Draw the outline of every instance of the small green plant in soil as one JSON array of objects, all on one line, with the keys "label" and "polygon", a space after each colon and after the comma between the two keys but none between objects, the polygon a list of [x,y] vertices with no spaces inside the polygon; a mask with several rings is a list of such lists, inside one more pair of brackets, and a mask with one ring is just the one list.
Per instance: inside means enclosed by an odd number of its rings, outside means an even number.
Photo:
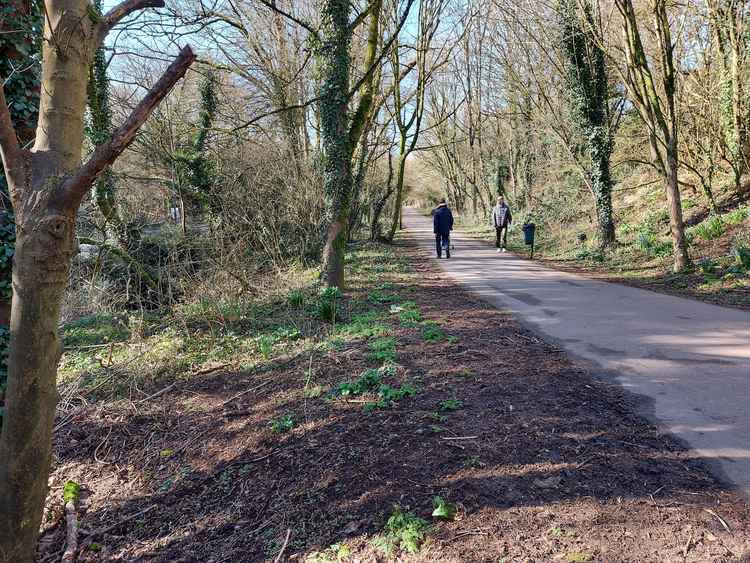
[{"label": "small green plant in soil", "polygon": [[303,292],[299,290],[293,290],[289,292],[287,298],[287,302],[292,308],[299,309],[303,307],[305,301],[305,297]]},{"label": "small green plant in soil", "polygon": [[446,501],[445,499],[439,496],[435,496],[433,499],[433,508],[432,517],[448,520],[453,520],[456,514],[457,510],[455,505]]},{"label": "small green plant in soil", "polygon": [[417,389],[411,385],[405,384],[399,388],[384,384],[378,388],[378,401],[367,403],[364,408],[365,412],[370,412],[377,409],[385,409],[393,407],[399,400],[416,395]]},{"label": "small green plant in soil", "polygon": [[427,414],[427,417],[438,422],[446,422],[448,419],[448,417],[437,412],[431,412]]},{"label": "small green plant in soil", "polygon": [[695,227],[694,231],[697,236],[705,240],[713,240],[722,236],[726,230],[726,226],[721,216],[713,215],[708,219]]},{"label": "small green plant in soil", "polygon": [[334,323],[338,317],[338,304],[342,297],[341,291],[335,287],[323,289],[319,295],[316,306],[316,315],[322,320],[329,322]]},{"label": "small green plant in soil", "polygon": [[258,338],[257,343],[258,347],[258,351],[265,360],[269,359],[271,357],[273,349],[273,339],[269,336],[265,335]]},{"label": "small green plant in soil", "polygon": [[422,320],[422,316],[420,312],[415,310],[407,310],[399,313],[399,321],[403,324],[407,326],[414,326]]},{"label": "small green plant in soil", "polygon": [[440,401],[438,405],[439,410],[443,412],[448,412],[455,411],[461,408],[463,405],[462,401],[455,399],[448,399]]},{"label": "small green plant in soil", "polygon": [[477,456],[469,456],[462,461],[462,467],[469,469],[475,469],[483,467],[485,465],[481,461]]},{"label": "small green plant in soil", "polygon": [[714,274],[718,268],[718,264],[710,258],[704,258],[698,262],[698,267],[699,271],[703,274]]},{"label": "small green plant in soil", "polygon": [[434,321],[424,321],[422,328],[422,338],[427,342],[435,343],[447,339],[447,335],[443,329]]},{"label": "small green plant in soil", "polygon": [[382,318],[382,314],[376,311],[368,312],[353,316],[348,323],[340,325],[338,329],[339,332],[356,338],[369,338],[386,336],[390,331],[390,327],[382,322],[380,322]]},{"label": "small green plant in soil", "polygon": [[295,425],[294,419],[291,415],[287,414],[277,419],[271,421],[269,424],[271,431],[275,433],[285,433],[292,429]]},{"label": "small green plant in soil", "polygon": [[404,512],[401,508],[396,506],[388,519],[384,530],[384,534],[375,540],[375,545],[380,549],[388,556],[393,555],[396,550],[402,550],[408,553],[414,554],[418,552],[425,539],[427,531],[429,530],[429,523],[425,520],[416,516],[409,512]]},{"label": "small green plant in soil", "polygon": [[735,265],[741,270],[750,270],[750,230],[742,230],[733,237],[731,245],[731,253],[735,261]]},{"label": "small green plant in soil", "polygon": [[381,384],[382,378],[382,374],[380,370],[372,369],[368,369],[359,376],[355,381],[342,383],[331,393],[335,396],[347,397],[360,395],[367,392],[375,389]]},{"label": "small green plant in soil", "polygon": [[395,351],[396,342],[394,338],[390,337],[382,337],[372,340],[369,344],[370,352],[368,355],[368,360],[378,363],[393,363],[396,359],[396,349]]},{"label": "small green plant in soil", "polygon": [[68,481],[64,484],[63,491],[63,503],[66,504],[69,502],[77,502],[80,494],[80,486],[77,482],[73,481]]}]

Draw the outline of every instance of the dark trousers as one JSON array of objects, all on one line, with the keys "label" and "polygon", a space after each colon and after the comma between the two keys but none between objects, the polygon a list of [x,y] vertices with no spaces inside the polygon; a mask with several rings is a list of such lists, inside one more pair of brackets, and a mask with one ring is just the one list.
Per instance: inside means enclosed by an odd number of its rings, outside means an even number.
[{"label": "dark trousers", "polygon": [[442,249],[444,246],[447,250],[450,244],[449,237],[449,233],[435,233],[436,244],[436,248],[437,256],[440,257],[442,256]]},{"label": "dark trousers", "polygon": [[[507,224],[503,226],[496,226],[496,244],[497,248],[505,248],[507,245],[507,240],[508,226]],[[502,245],[501,242],[501,237],[502,239]]]}]

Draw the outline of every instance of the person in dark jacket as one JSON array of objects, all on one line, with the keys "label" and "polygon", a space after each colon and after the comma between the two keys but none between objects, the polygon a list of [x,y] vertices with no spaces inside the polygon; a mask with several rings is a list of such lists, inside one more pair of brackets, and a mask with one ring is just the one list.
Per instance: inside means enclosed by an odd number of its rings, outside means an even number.
[{"label": "person in dark jacket", "polygon": [[503,197],[499,196],[497,200],[497,205],[493,208],[492,217],[493,224],[496,230],[496,242],[497,252],[506,251],[508,229],[512,221],[512,215],[510,209],[505,202]]},{"label": "person in dark jacket", "polygon": [[452,213],[448,207],[445,199],[441,199],[438,206],[433,212],[433,224],[436,241],[437,258],[442,258],[442,250],[445,249],[446,254],[446,258],[450,258],[450,232],[453,228],[453,217]]}]

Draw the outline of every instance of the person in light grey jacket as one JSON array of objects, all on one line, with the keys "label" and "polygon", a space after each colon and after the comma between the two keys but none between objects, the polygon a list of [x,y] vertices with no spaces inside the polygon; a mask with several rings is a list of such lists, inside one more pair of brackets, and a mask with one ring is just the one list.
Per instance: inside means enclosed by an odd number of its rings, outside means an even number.
[{"label": "person in light grey jacket", "polygon": [[511,211],[505,202],[503,196],[499,196],[497,200],[497,205],[493,208],[492,215],[492,221],[496,231],[496,240],[497,252],[506,251],[507,241],[507,236],[508,228],[512,222],[512,216]]}]

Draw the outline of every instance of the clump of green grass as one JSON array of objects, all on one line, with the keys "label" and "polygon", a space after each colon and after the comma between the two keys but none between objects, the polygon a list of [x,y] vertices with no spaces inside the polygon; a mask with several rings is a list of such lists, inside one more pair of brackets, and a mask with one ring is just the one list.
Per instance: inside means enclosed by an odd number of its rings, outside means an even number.
[{"label": "clump of green grass", "polygon": [[725,221],[730,224],[734,225],[742,223],[746,219],[750,216],[750,206],[740,208],[736,209],[729,213],[724,216]]},{"label": "clump of green grass", "polygon": [[267,335],[263,335],[257,339],[258,350],[262,357],[267,360],[271,357],[273,349],[273,341],[271,337]]},{"label": "clump of green grass", "polygon": [[448,336],[444,330],[434,321],[429,320],[422,323],[422,338],[427,342],[434,343],[449,339]]},{"label": "clump of green grass", "polygon": [[638,233],[636,241],[636,246],[644,253],[652,257],[659,257],[668,256],[672,251],[672,243],[668,241],[662,240],[654,233],[648,230],[643,230]]},{"label": "clump of green grass", "polygon": [[385,409],[393,407],[399,400],[416,395],[417,389],[411,385],[405,384],[399,388],[384,384],[381,384],[378,390],[378,401],[367,403],[364,408],[367,413],[377,409]]},{"label": "clump of green grass", "polygon": [[722,236],[726,230],[726,224],[720,215],[712,215],[710,218],[695,227],[694,234],[705,240],[713,240]]},{"label": "clump of green grass", "polygon": [[368,300],[374,303],[382,303],[380,304],[388,303],[392,303],[398,299],[398,295],[390,293],[385,293],[379,290],[371,291],[368,296]]},{"label": "clump of green grass", "polygon": [[293,290],[288,293],[287,299],[287,303],[292,307],[296,309],[300,309],[304,306],[305,298],[304,293],[300,290]]},{"label": "clump of green grass", "polygon": [[335,323],[337,318],[339,317],[339,302],[342,297],[341,291],[335,287],[331,287],[321,291],[316,304],[316,313],[319,318],[327,322]]},{"label": "clump of green grass", "polygon": [[396,550],[402,550],[414,554],[418,552],[425,539],[429,526],[427,521],[409,512],[404,512],[400,507],[396,506],[387,521],[385,527],[383,535],[376,538],[375,545],[388,556],[393,555]]},{"label": "clump of green grass", "polygon": [[463,406],[463,402],[459,400],[455,399],[447,399],[439,402],[438,407],[440,411],[444,412],[448,412],[455,411],[459,409]]},{"label": "clump of green grass", "polygon": [[275,433],[285,433],[292,429],[295,426],[295,422],[292,416],[287,414],[277,419],[273,420],[269,422],[270,429]]},{"label": "clump of green grass", "polygon": [[731,245],[731,253],[735,260],[735,265],[738,269],[743,271],[750,270],[750,230],[742,230],[734,236]]},{"label": "clump of green grass", "polygon": [[433,518],[439,518],[447,520],[453,520],[457,512],[456,506],[453,504],[448,502],[443,498],[439,496],[435,496],[433,499],[433,505],[434,509],[432,513]]},{"label": "clump of green grass", "polygon": [[131,334],[129,327],[121,319],[112,315],[100,314],[83,317],[65,325],[63,332],[64,344],[69,347],[78,347],[99,345],[128,340]]},{"label": "clump of green grass", "polygon": [[369,391],[376,389],[381,383],[383,374],[380,370],[372,369],[368,369],[358,378],[352,382],[345,382],[340,385],[331,393],[336,396],[347,397],[360,395]]},{"label": "clump of green grass", "polygon": [[396,361],[396,340],[392,337],[381,337],[370,341],[368,345],[370,350],[370,352],[367,357],[370,361],[383,364],[388,363],[392,363]]},{"label": "clump of green grass", "polygon": [[382,314],[376,311],[368,312],[353,316],[349,322],[339,326],[338,331],[353,337],[360,338],[369,338],[386,336],[390,331],[390,327],[382,322],[380,322],[382,318]]}]

